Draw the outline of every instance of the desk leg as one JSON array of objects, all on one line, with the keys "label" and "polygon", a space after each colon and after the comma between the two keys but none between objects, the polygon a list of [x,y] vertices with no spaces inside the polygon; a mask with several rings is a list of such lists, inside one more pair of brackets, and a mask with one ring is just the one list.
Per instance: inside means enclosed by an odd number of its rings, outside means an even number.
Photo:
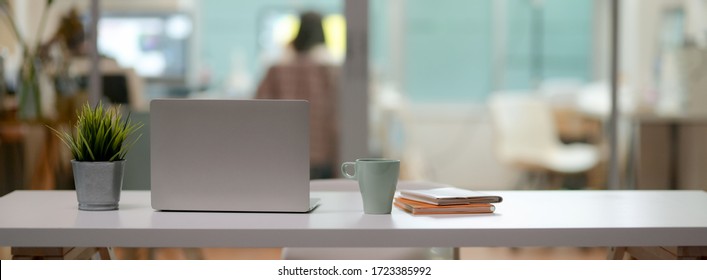
[{"label": "desk leg", "polygon": [[116,258],[114,253],[113,248],[109,247],[100,247],[96,249],[99,255],[102,260],[115,260]]},{"label": "desk leg", "polygon": [[627,254],[631,259],[646,260],[702,260],[707,259],[707,246],[681,246],[677,247],[612,247],[607,259],[619,260],[624,258],[624,254]]},{"label": "desk leg", "polygon": [[678,259],[688,259],[703,260],[707,260],[707,246],[694,246],[690,247],[676,247]]},{"label": "desk leg", "polygon": [[623,260],[626,252],[627,251],[627,247],[610,247],[609,250],[607,257],[608,260]]},{"label": "desk leg", "polygon": [[11,250],[12,258],[15,260],[88,260],[93,258],[98,253],[102,260],[116,259],[111,248],[101,247],[13,247]]},{"label": "desk leg", "polygon": [[202,260],[204,259],[201,248],[185,248],[183,249],[186,259],[189,260]]}]

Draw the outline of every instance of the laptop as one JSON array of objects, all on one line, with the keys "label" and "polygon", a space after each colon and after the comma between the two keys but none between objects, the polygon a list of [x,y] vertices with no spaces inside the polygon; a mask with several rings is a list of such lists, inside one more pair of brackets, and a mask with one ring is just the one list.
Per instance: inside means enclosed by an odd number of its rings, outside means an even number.
[{"label": "laptop", "polygon": [[206,100],[184,99],[154,99],[150,104],[151,206],[157,210],[188,211],[298,212],[308,212],[317,206],[317,200],[310,199],[309,180],[309,102],[299,100]]}]

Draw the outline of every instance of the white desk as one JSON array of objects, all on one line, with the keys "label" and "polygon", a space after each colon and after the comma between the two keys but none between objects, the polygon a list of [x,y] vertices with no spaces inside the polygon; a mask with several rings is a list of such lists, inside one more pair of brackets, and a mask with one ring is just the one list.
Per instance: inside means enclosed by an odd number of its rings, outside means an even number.
[{"label": "white desk", "polygon": [[389,215],[363,215],[360,194],[352,192],[314,192],[312,196],[322,198],[322,205],[311,214],[170,212],[155,212],[150,206],[150,193],[145,191],[123,191],[119,210],[104,212],[77,211],[75,191],[17,191],[0,198],[0,246],[31,247],[57,247],[66,246],[89,247],[293,247],[377,247],[418,246],[422,247],[507,246],[517,247],[530,246],[707,246],[707,192],[699,191],[507,191],[487,192],[505,197],[494,215],[413,216],[396,209]]}]

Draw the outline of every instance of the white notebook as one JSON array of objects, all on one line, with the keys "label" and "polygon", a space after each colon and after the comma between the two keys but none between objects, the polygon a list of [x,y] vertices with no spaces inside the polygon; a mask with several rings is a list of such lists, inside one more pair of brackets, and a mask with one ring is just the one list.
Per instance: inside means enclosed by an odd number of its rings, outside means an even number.
[{"label": "white notebook", "polygon": [[404,198],[419,201],[436,205],[453,205],[479,203],[498,203],[502,201],[502,197],[493,195],[489,195],[481,192],[453,187],[445,187],[441,188],[437,188],[417,190],[404,190],[400,192],[400,196]]}]

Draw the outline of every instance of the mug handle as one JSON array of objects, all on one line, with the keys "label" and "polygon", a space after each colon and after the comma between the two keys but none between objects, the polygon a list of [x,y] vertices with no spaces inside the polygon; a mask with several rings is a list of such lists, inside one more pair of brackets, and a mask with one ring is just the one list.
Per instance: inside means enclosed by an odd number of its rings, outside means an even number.
[{"label": "mug handle", "polygon": [[341,165],[341,169],[343,176],[349,179],[356,179],[355,168],[354,169],[354,174],[350,174],[346,172],[346,167],[350,165],[355,166],[355,163],[353,162],[345,162]]}]

